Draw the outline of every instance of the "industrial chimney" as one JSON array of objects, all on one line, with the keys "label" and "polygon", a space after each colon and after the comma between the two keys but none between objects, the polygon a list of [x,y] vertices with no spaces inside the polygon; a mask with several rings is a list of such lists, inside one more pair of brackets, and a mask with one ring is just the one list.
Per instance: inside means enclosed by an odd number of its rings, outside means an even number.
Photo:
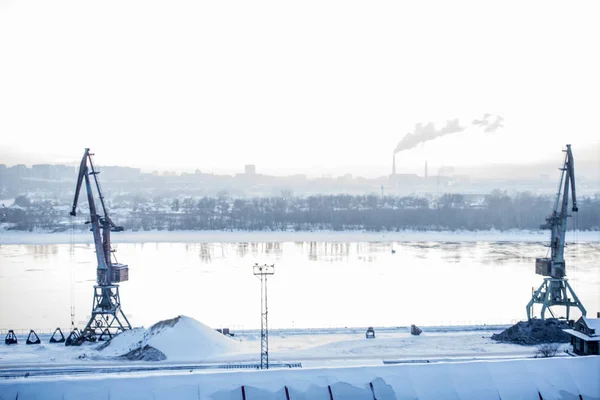
[{"label": "industrial chimney", "polygon": [[393,164],[392,175],[394,175],[395,177],[396,173],[395,157],[395,152],[393,155]]},{"label": "industrial chimney", "polygon": [[428,170],[427,159],[425,162],[425,167],[424,176],[426,180],[428,177]]}]

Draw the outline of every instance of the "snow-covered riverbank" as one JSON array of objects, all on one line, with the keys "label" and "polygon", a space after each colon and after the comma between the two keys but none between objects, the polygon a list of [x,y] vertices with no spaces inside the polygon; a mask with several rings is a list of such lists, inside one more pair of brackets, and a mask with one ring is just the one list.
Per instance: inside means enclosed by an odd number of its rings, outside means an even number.
[{"label": "snow-covered riverbank", "polygon": [[[496,342],[491,339],[492,334],[501,332],[507,327],[463,326],[445,328],[424,326],[422,335],[412,336],[408,327],[388,328],[376,328],[376,339],[365,339],[365,328],[328,329],[299,331],[288,331],[272,330],[269,340],[270,360],[282,362],[300,362],[305,366],[383,365],[383,361],[452,359],[529,358],[535,355],[538,347]],[[42,343],[38,345],[25,345],[26,333],[18,334],[19,344],[0,347],[0,368],[40,365],[49,366],[134,365],[136,360],[155,359],[157,364],[198,363],[250,363],[259,361],[260,347],[260,331],[232,332],[236,335],[231,338],[224,336],[198,321],[188,317],[179,317],[160,322],[148,329],[138,328],[115,337],[108,346],[96,343],[85,343],[80,347],[67,347],[62,344],[49,344],[49,335],[39,335]],[[148,345],[165,356],[156,358],[121,357]],[[569,344],[561,344],[561,350],[566,349]]]},{"label": "snow-covered riverbank", "polygon": [[[490,230],[486,231],[419,231],[381,232],[349,231],[292,231],[138,231],[128,231],[112,234],[114,243],[202,243],[267,242],[401,242],[406,241],[427,242],[431,241],[456,242],[547,242],[551,234],[547,231],[533,231],[521,230],[501,231]],[[63,244],[74,243],[79,244],[92,243],[93,238],[90,232],[83,231],[50,233],[44,232],[0,231],[0,245],[15,244]],[[567,236],[567,242],[600,242],[600,231],[568,231]]]}]

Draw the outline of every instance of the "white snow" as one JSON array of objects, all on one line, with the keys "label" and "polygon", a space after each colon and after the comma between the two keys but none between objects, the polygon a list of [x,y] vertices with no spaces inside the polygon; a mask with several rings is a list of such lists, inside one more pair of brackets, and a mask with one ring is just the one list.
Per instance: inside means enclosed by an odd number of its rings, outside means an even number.
[{"label": "white snow", "polygon": [[[537,347],[497,343],[490,339],[491,331],[429,331],[425,326],[422,335],[413,336],[406,330],[378,332],[376,339],[365,339],[363,331],[348,333],[332,332],[283,334],[275,333],[269,338],[271,362],[293,361],[302,363],[302,368],[262,371],[182,370],[136,371],[136,366],[165,366],[188,365],[190,361],[215,362],[259,362],[260,341],[254,333],[236,333],[235,341],[190,318],[181,316],[171,320],[162,321],[150,328],[137,328],[115,337],[104,350],[96,351],[97,345],[85,344],[79,348],[47,344],[47,338],[42,338],[44,345],[23,345],[0,346],[0,372],[15,371],[19,374],[64,367],[68,370],[90,369],[88,374],[17,377],[0,380],[0,399],[58,399],[63,398],[110,399],[241,399],[242,384],[247,399],[285,399],[286,386],[292,399],[329,399],[330,389],[334,399],[446,398],[465,399],[506,399],[539,398],[538,392],[544,398],[600,398],[600,386],[596,373],[600,368],[600,357],[570,357],[563,353],[552,359],[513,359],[533,356]],[[111,358],[147,344],[168,355],[164,362],[134,362]],[[126,367],[117,373],[99,372],[117,366]],[[396,361],[402,364],[383,365],[385,361]],[[53,359],[40,362],[51,353]]]},{"label": "white snow", "polygon": [[600,336],[593,335],[589,336],[581,332],[571,329],[563,329],[563,331],[571,335],[589,342],[600,342]]},{"label": "white snow", "polygon": [[80,377],[24,378],[5,379],[0,381],[0,399],[68,399],[83,398],[87,400],[152,399],[241,399],[243,390],[246,400],[269,399],[286,399],[286,388],[291,399],[441,399],[557,399],[600,399],[600,383],[597,374],[600,369],[600,356],[539,359],[425,364],[410,364],[386,366],[331,368],[273,369],[266,371],[256,371],[201,373],[189,372],[105,375],[101,374]]},{"label": "white snow", "polygon": [[[511,357],[533,357],[537,350],[537,346],[524,346],[493,341],[490,336],[501,331],[430,332],[424,327],[424,333],[418,336],[413,336],[406,330],[384,332],[378,331],[376,339],[366,339],[364,332],[292,335],[281,335],[269,334],[269,353],[271,360],[309,363],[316,366],[329,365],[333,363],[346,365],[349,361],[381,365],[382,361],[456,359]],[[212,360],[222,362],[238,362],[256,360],[260,341],[256,338],[236,334],[242,341],[242,352],[212,357]],[[561,351],[568,348],[568,343],[561,346]]]},{"label": "white snow", "polygon": [[[206,243],[218,242],[223,243],[234,242],[301,242],[312,241],[335,242],[385,242],[400,241],[433,242],[439,241],[458,242],[548,242],[551,234],[547,231],[535,231],[521,230],[499,231],[494,230],[482,231],[415,231],[407,230],[398,232],[335,231],[301,231],[297,232],[283,231],[132,231],[120,232],[112,235],[113,242],[118,243]],[[61,232],[56,233],[15,231],[0,230],[0,244],[30,244],[93,243],[93,236],[87,231]],[[568,231],[567,236],[567,242],[600,242],[600,231]]]},{"label": "white snow", "polygon": [[107,343],[107,347],[102,349],[101,351],[103,355],[114,357],[120,356],[142,346],[149,330],[145,329],[147,328],[139,327],[121,333],[113,338]]},{"label": "white snow", "polygon": [[[475,330],[471,327],[455,327],[450,331],[439,331],[434,328],[422,327],[424,331],[420,336],[410,335],[408,329],[378,330],[376,339],[366,339],[363,330],[349,330],[342,332],[337,329],[310,332],[280,333],[274,330],[269,336],[269,354],[271,360],[281,362],[301,362],[311,366],[381,365],[383,361],[440,360],[493,359],[511,357],[533,357],[537,350],[537,346],[524,346],[493,341],[490,335],[501,332],[504,328],[493,330]],[[114,338],[109,346],[101,350],[95,350],[102,345],[86,343],[80,347],[66,347],[60,344],[48,344],[49,336],[40,335],[43,344],[30,346],[24,345],[25,336],[19,336],[19,344],[10,346],[0,345],[0,369],[29,365],[130,365],[138,362],[114,358],[147,344],[163,352],[168,357],[163,363],[175,363],[195,361],[205,363],[258,363],[260,351],[260,332],[235,332],[234,338],[229,338],[196,321],[193,323],[179,323],[169,330],[164,330],[153,335],[148,332],[152,329],[138,328],[123,333]],[[563,350],[569,348],[568,343],[560,347],[561,355]]]},{"label": "white snow", "polygon": [[117,336],[101,351],[102,355],[112,355],[117,356],[125,354],[134,349],[148,345],[160,351],[167,357],[167,361],[201,361],[210,356],[227,354],[239,351],[240,346],[238,342],[222,334],[202,323],[186,316],[179,316],[171,320],[162,321],[154,325],[149,329],[137,328]]},{"label": "white snow", "polygon": [[582,317],[588,327],[595,330],[595,335],[600,336],[600,318],[594,318]]}]

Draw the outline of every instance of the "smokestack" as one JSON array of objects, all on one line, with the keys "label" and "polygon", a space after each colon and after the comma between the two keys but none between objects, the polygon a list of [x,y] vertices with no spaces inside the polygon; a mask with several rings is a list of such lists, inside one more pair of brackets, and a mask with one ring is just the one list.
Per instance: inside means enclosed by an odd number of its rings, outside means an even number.
[{"label": "smokestack", "polygon": [[392,175],[394,175],[395,177],[396,173],[395,157],[395,152],[393,155],[393,164]]},{"label": "smokestack", "polygon": [[427,178],[428,178],[428,172],[427,159],[425,162],[425,170],[424,177]]}]

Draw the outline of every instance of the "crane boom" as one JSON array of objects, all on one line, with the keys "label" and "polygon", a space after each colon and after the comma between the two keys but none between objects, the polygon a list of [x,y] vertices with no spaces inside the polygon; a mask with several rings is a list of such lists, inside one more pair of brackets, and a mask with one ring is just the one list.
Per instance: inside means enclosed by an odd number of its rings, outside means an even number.
[{"label": "crane boom", "polygon": [[[117,226],[110,218],[105,205],[103,193],[101,189],[99,181],[96,176],[100,173],[94,169],[92,158],[93,154],[89,152],[89,148],[86,148],[80,165],[74,200],[70,215],[76,216],[76,209],[81,188],[85,176],[86,182],[86,187],[89,200],[90,193],[92,193],[91,186],[88,186],[89,182],[89,175],[93,175],[96,187],[101,204],[104,215],[102,218],[107,220],[110,226],[110,230],[113,232],[119,232],[125,229],[121,226]],[[89,161],[89,169],[87,165]],[[90,168],[92,170],[88,172]]]},{"label": "crane boom", "polygon": [[87,174],[87,160],[89,152],[89,148],[86,148],[82,159],[80,164],[78,176],[75,193],[72,210],[69,215],[76,216],[76,209],[78,201],[82,183],[84,178]]},{"label": "crane boom", "polygon": [[562,277],[566,275],[566,269],[564,257],[564,253],[567,224],[568,213],[569,191],[571,191],[572,199],[572,206],[571,211],[578,212],[576,193],[574,166],[574,160],[570,145],[567,146],[564,163],[560,170],[562,171],[552,214],[546,218],[546,223],[540,226],[541,229],[547,229],[551,230],[551,239],[550,243],[551,253],[551,259],[540,259],[539,264],[543,260],[547,263],[542,274],[558,278]]},{"label": "crane boom", "polygon": [[556,234],[557,235],[556,246],[553,257],[556,263],[562,264],[563,274],[566,274],[565,268],[564,251],[567,226],[567,218],[571,215],[568,215],[569,187],[571,187],[572,199],[572,211],[577,213],[578,209],[577,206],[573,156],[571,150],[570,145],[567,145],[565,163],[563,169],[563,174],[565,177],[562,203],[559,218],[560,224]]},{"label": "crane boom", "polygon": [[72,210],[69,215],[76,216],[76,209],[80,192],[81,190],[82,182],[85,181],[90,217],[91,230],[93,234],[94,242],[98,264],[98,284],[108,283],[110,282],[104,282],[104,279],[100,279],[100,274],[105,277],[111,275],[107,273],[110,268],[110,257],[107,257],[106,251],[100,229],[100,217],[97,213],[92,189],[89,177],[89,170],[87,165],[87,161],[90,156],[88,147],[86,148],[80,166],[75,194]]}]

